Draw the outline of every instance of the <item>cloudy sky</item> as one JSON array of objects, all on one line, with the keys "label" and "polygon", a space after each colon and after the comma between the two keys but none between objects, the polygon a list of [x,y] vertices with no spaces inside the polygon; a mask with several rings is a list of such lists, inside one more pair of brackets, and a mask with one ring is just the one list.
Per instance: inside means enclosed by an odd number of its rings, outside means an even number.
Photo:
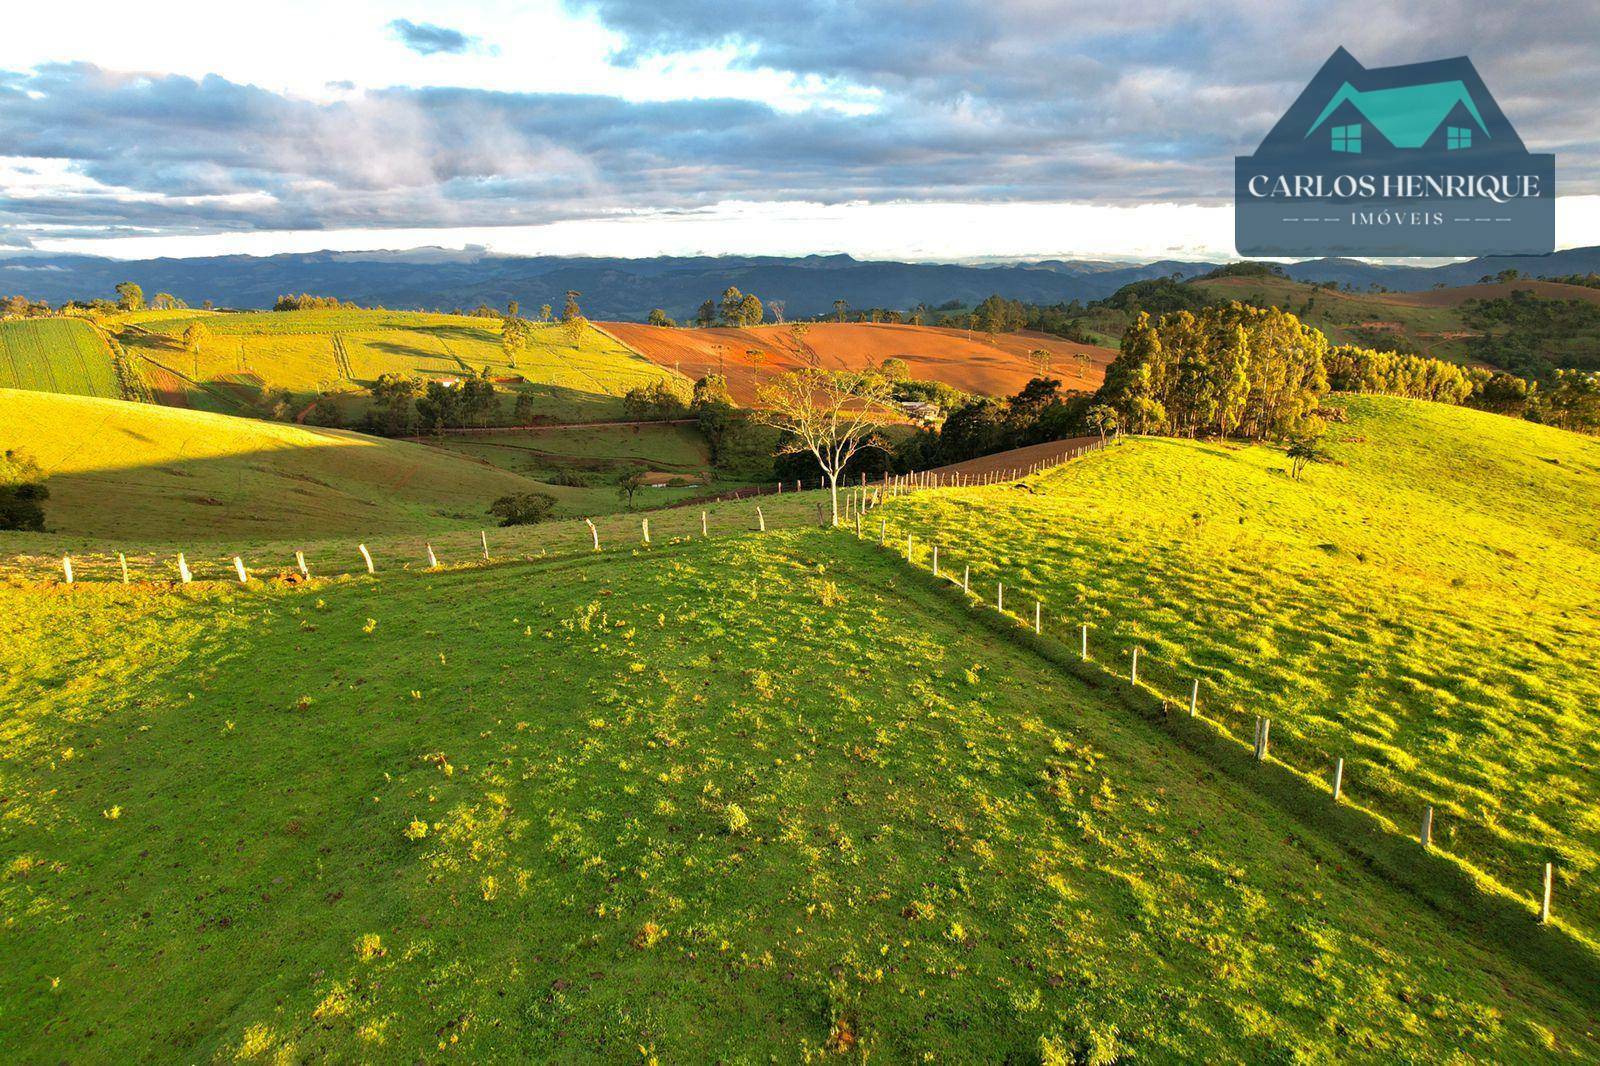
[{"label": "cloudy sky", "polygon": [[555,0],[397,4],[343,0],[207,3],[29,5],[8,13],[0,44],[0,246],[135,256],[479,244],[504,252],[617,255],[836,252],[924,259],[1057,255],[1229,257],[1232,156],[1249,152],[1338,44],[1370,67],[1468,54],[1531,150],[1557,153],[1559,245],[1600,244],[1600,49],[1594,47],[1600,0],[1542,4],[1456,0],[1400,5],[1213,0],[1203,3],[920,0],[917,4],[815,0]]}]

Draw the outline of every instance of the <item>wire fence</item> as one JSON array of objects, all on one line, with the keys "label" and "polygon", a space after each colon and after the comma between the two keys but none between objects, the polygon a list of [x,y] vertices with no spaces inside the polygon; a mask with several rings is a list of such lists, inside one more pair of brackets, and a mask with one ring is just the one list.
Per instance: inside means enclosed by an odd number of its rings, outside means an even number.
[{"label": "wire fence", "polygon": [[[25,581],[155,583],[236,582],[269,579],[297,582],[308,578],[543,558],[563,553],[637,546],[674,539],[832,524],[835,518],[830,482],[820,477],[762,484],[652,509],[518,526],[432,532],[305,542],[252,542],[243,537],[234,545],[135,547],[122,551],[98,549],[67,554],[16,553],[0,565],[0,574]],[[838,485],[839,523],[862,526],[865,514],[891,498],[923,490],[993,484],[1034,474],[1100,448],[1100,442],[1064,442],[1058,453],[1019,464],[972,472],[951,468],[868,479],[865,475]]]},{"label": "wire fence", "polygon": [[[906,564],[961,590],[972,605],[993,611],[1017,628],[1061,646],[1073,659],[1128,688],[1152,698],[1162,719],[1189,718],[1205,725],[1215,737],[1250,749],[1254,761],[1282,766],[1325,801],[1346,806],[1366,814],[1384,832],[1409,835],[1422,849],[1438,852],[1476,876],[1488,878],[1501,893],[1527,902],[1527,886],[1536,886],[1532,909],[1541,925],[1550,922],[1553,894],[1558,878],[1568,889],[1577,887],[1570,873],[1558,869],[1553,851],[1532,869],[1515,861],[1468,813],[1439,801],[1418,803],[1414,797],[1428,795],[1428,789],[1411,788],[1390,765],[1360,761],[1322,738],[1273,727],[1273,718],[1175,662],[1151,653],[1150,647],[1098,623],[1051,612],[1044,594],[1031,580],[949,548],[922,528],[897,527],[885,518],[866,538],[892,551]],[[1449,816],[1442,824],[1435,815]]]}]

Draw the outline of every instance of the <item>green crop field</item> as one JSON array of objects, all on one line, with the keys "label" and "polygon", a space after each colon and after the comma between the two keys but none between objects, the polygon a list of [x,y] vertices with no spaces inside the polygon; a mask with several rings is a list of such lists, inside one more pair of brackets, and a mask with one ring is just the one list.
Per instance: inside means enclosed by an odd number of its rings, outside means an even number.
[{"label": "green crop field", "polygon": [[[512,423],[517,395],[527,394],[532,405],[525,417],[553,423],[621,419],[621,397],[632,387],[664,381],[686,382],[627,349],[600,332],[587,328],[575,344],[559,324],[534,325],[524,350],[510,358],[502,349],[498,319],[415,312],[334,309],[281,312],[209,313],[172,311],[119,316],[112,324],[128,324],[121,337],[128,350],[192,381],[188,405],[225,411],[265,390],[286,390],[307,405],[321,391],[347,392],[351,401],[340,406],[354,419],[365,409],[362,390],[381,375],[391,373],[420,379],[451,377],[487,370],[502,391],[496,422]],[[208,332],[197,353],[186,349],[182,335],[197,322]]]},{"label": "green crop field", "polygon": [[1594,999],[1539,970],[1542,948],[1487,938],[1473,919],[1439,913],[1265,796],[1107,695],[986,625],[878,546],[816,530],[692,540],[517,564],[284,585],[0,587],[0,638],[13,653],[0,681],[0,811],[0,1054],[9,1060],[306,1059],[792,1061],[838,1052],[854,1059],[1034,1061],[1523,1061],[1599,1057]]},{"label": "green crop field", "polygon": [[894,502],[888,510],[891,535],[944,544],[946,568],[969,564],[984,596],[1003,580],[1020,613],[1042,599],[1047,626],[1072,638],[1088,622],[1092,649],[1126,674],[1133,646],[1142,648],[1141,673],[1184,707],[1198,677],[1203,711],[1240,737],[1252,737],[1255,715],[1270,716],[1275,755],[1321,780],[1342,756],[1346,792],[1415,834],[1425,806],[1435,807],[1434,841],[1519,897],[1532,897],[1545,861],[1555,862],[1565,918],[1591,946],[1600,943],[1600,825],[1592,799],[1600,786],[1600,676],[1592,669],[1600,648],[1600,440],[1461,408],[1388,398],[1347,398],[1349,423],[1331,427],[1330,459],[1294,482],[1279,448],[1143,439],[1012,487],[940,492]]},{"label": "green crop field", "polygon": [[68,318],[0,321],[0,388],[22,389],[121,399],[122,392],[109,347],[92,326],[85,322]]}]

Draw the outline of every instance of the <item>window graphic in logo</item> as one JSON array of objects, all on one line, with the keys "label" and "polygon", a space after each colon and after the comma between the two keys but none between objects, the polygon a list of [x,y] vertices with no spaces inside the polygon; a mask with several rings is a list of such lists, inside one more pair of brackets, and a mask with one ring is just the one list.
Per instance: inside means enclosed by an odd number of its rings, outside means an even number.
[{"label": "window graphic in logo", "polygon": [[1466,57],[1368,70],[1340,47],[1251,156],[1236,157],[1236,245],[1244,256],[1457,256],[1546,254],[1554,250],[1554,156],[1529,152]]}]

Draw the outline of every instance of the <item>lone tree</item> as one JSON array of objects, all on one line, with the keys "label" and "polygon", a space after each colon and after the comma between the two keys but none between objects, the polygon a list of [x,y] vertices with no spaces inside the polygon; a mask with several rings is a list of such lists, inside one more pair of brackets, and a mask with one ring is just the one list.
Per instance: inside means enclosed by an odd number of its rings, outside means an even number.
[{"label": "lone tree", "polygon": [[1298,481],[1306,466],[1323,460],[1326,456],[1317,437],[1308,437],[1297,438],[1288,447],[1287,454],[1291,462],[1290,478]]},{"label": "lone tree", "polygon": [[1096,404],[1088,409],[1085,416],[1087,423],[1099,433],[1100,438],[1103,444],[1109,431],[1115,432],[1119,425],[1117,413],[1115,408],[1106,404]]},{"label": "lone tree", "polygon": [[635,496],[644,487],[646,483],[643,473],[637,470],[623,470],[616,478],[617,494],[629,510],[633,509]]},{"label": "lone tree", "polygon": [[204,325],[197,322],[190,325],[183,333],[182,340],[184,351],[191,356],[194,363],[194,373],[198,377],[198,357],[203,347],[210,339],[210,334]]},{"label": "lone tree", "polygon": [[1053,364],[1054,354],[1047,349],[1039,348],[1031,350],[1028,354],[1028,362],[1036,377],[1048,377]]},{"label": "lone tree", "polygon": [[839,522],[838,480],[854,456],[865,447],[888,450],[877,433],[893,415],[890,383],[877,373],[833,372],[812,365],[779,376],[758,391],[756,420],[784,434],[780,454],[809,453],[817,462],[829,482],[833,525]]},{"label": "lone tree", "polygon": [[115,285],[115,291],[119,298],[118,304],[120,309],[127,311],[137,311],[143,309],[145,304],[142,287],[131,281],[125,281]]}]

